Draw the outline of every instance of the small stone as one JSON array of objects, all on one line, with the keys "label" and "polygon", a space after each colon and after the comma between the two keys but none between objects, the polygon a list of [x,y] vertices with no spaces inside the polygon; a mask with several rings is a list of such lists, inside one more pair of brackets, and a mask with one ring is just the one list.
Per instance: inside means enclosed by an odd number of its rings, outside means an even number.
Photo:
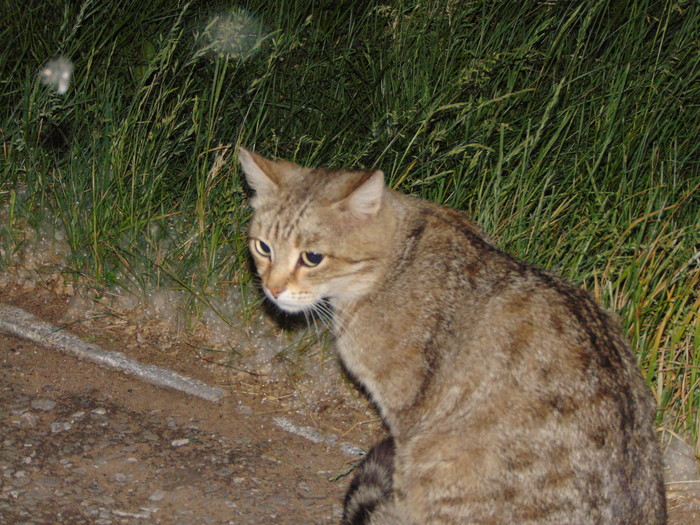
[{"label": "small stone", "polygon": [[62,483],[60,479],[43,477],[36,480],[36,484],[43,487],[54,488],[59,487]]},{"label": "small stone", "polygon": [[[95,503],[100,503],[104,505],[110,506],[114,505],[115,501],[115,499],[110,496],[106,495],[102,495],[95,497]],[[102,507],[101,510],[105,510],[108,514],[109,513],[109,509],[102,509]]]},{"label": "small stone", "polygon": [[213,494],[221,491],[224,488],[220,485],[215,483],[211,483],[204,487],[204,493],[207,494]]},{"label": "small stone", "polygon": [[157,490],[147,498],[149,499],[147,500],[154,502],[159,502],[163,500],[167,493],[161,490]]},{"label": "small stone", "polygon": [[21,426],[35,426],[39,419],[36,415],[31,412],[25,412],[20,416],[19,421],[15,421]]},{"label": "small stone", "polygon": [[229,467],[224,467],[220,469],[216,471],[215,470],[215,475],[219,477],[227,478],[231,476],[233,474],[234,470],[233,468]]},{"label": "small stone", "polygon": [[127,476],[126,474],[120,473],[115,473],[113,478],[116,483],[120,484],[124,484],[128,483],[131,477],[132,476]]},{"label": "small stone", "polygon": [[346,442],[341,442],[338,446],[339,450],[345,454],[351,456],[358,457],[363,455],[366,453],[362,449],[356,446]]},{"label": "small stone", "polygon": [[176,448],[182,447],[190,444],[190,440],[187,438],[183,438],[181,439],[176,439],[171,441],[171,445]]},{"label": "small stone", "polygon": [[253,410],[248,406],[244,405],[237,406],[237,410],[243,415],[249,416],[253,414]]},{"label": "small stone", "polygon": [[105,408],[101,407],[91,410],[91,414],[92,414],[100,416],[106,415],[107,412]]},{"label": "small stone", "polygon": [[48,411],[53,410],[56,406],[56,402],[52,400],[48,399],[37,399],[31,402],[31,407],[37,410]]},{"label": "small stone", "polygon": [[112,512],[115,516],[120,517],[126,518],[143,519],[147,519],[150,517],[150,513],[142,510],[141,512],[136,513],[118,510],[113,510]]},{"label": "small stone", "polygon": [[158,440],[158,436],[151,431],[149,430],[145,430],[141,432],[141,436],[144,440],[149,441],[156,441]]},{"label": "small stone", "polygon": [[16,488],[22,488],[26,487],[31,483],[31,479],[22,477],[12,480],[12,486]]},{"label": "small stone", "polygon": [[61,432],[70,430],[72,428],[72,424],[68,422],[56,422],[52,423],[50,428],[52,433],[59,433]]}]

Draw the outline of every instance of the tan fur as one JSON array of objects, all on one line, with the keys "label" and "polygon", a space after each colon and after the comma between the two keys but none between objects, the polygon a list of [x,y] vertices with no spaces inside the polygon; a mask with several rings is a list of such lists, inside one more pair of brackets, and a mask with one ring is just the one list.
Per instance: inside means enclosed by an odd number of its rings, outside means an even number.
[{"label": "tan fur", "polygon": [[[290,163],[275,163],[241,148],[238,153],[250,184],[255,190],[255,213],[250,226],[251,248],[266,293],[280,308],[291,312],[312,311],[327,301],[332,307],[338,354],[346,367],[365,387],[377,405],[395,442],[393,498],[379,504],[371,523],[414,524],[665,524],[665,503],[659,455],[653,426],[654,404],[616,324],[584,292],[497,250],[462,213],[386,189],[381,172],[309,169]],[[324,255],[319,266],[307,267],[300,259],[302,252]],[[256,239],[270,248],[271,256],[262,256],[255,248]]]}]

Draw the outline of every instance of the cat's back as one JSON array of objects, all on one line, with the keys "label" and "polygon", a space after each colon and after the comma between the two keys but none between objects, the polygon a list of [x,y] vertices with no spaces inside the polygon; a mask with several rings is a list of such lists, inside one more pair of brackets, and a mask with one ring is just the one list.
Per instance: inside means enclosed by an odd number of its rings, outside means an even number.
[{"label": "cat's back", "polygon": [[[402,211],[400,234],[392,249],[396,253],[385,278],[367,304],[360,325],[376,348],[401,348],[401,355],[373,356],[372,372],[365,375],[388,419],[397,443],[397,481],[408,502],[426,501],[425,486],[433,486],[434,508],[443,514],[451,512],[445,502],[462,493],[469,501],[454,506],[456,522],[494,517],[494,523],[663,523],[665,518],[659,454],[653,427],[654,404],[615,322],[585,292],[545,272],[500,252],[462,213],[419,200],[398,196],[396,204]],[[423,519],[432,520],[429,507],[411,511]],[[381,381],[393,373],[392,382]]]}]

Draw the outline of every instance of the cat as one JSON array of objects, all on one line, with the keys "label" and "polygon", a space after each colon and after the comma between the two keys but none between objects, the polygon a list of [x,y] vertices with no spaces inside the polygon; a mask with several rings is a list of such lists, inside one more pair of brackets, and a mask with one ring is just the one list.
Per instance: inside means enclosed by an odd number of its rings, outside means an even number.
[{"label": "cat", "polygon": [[388,189],[382,171],[306,168],[291,162],[271,160],[239,147],[239,160],[253,194],[248,243],[266,296],[283,311],[330,314],[339,359],[372,397],[391,435],[370,452],[347,493],[343,524],[402,525],[417,524],[624,524],[657,525],[667,522],[660,453],[654,428],[655,403],[615,322],[586,292],[500,251],[463,213]]}]

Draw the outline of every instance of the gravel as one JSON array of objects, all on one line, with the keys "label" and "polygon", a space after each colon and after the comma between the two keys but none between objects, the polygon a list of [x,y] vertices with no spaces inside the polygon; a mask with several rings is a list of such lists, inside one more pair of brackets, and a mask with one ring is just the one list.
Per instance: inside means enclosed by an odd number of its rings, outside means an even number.
[{"label": "gravel", "polygon": [[243,417],[233,404],[221,406],[126,379],[114,381],[114,373],[31,345],[0,337],[0,490],[0,523],[15,524],[184,524],[338,523],[344,484],[329,481],[350,459],[338,451],[282,432],[260,412],[255,399],[245,399],[249,413]]}]

